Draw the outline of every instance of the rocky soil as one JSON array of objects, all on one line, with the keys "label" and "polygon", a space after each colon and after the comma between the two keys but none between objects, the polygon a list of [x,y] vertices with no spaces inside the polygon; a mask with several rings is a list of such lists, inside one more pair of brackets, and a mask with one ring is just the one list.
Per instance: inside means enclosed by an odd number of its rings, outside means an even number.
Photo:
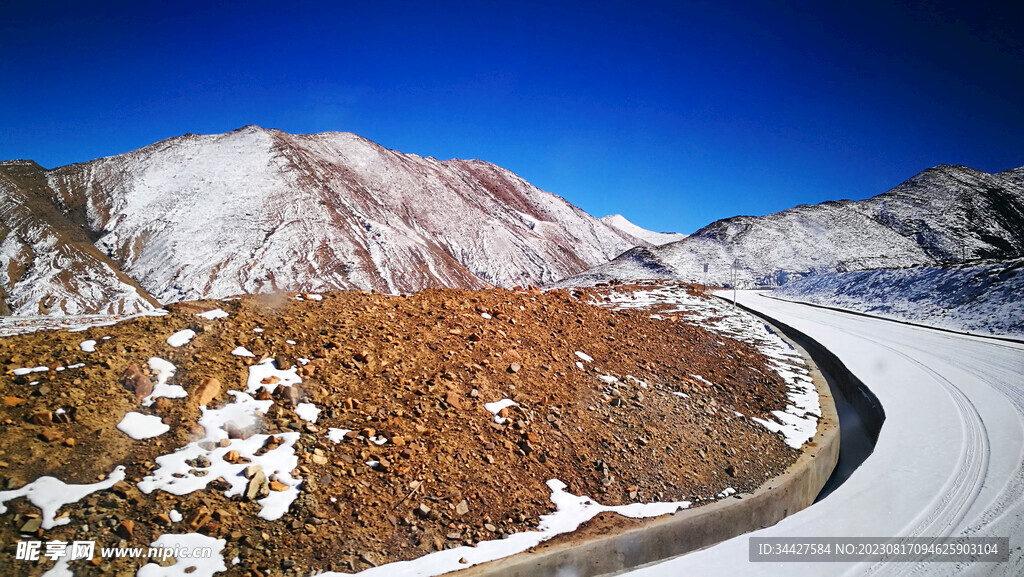
[{"label": "rocky soil", "polygon": [[[712,502],[724,488],[750,491],[791,464],[799,453],[748,417],[764,417],[785,406],[786,387],[755,348],[686,323],[683,318],[652,319],[647,311],[615,311],[585,303],[567,291],[429,290],[406,297],[352,291],[323,294],[321,301],[282,294],[174,304],[166,316],[140,318],[80,332],[43,331],[0,339],[0,364],[8,372],[0,378],[0,490],[16,489],[46,474],[70,483],[92,483],[125,465],[125,480],[59,510],[71,522],[45,531],[39,527],[39,509],[22,498],[9,501],[0,519],[0,575],[40,575],[53,563],[14,561],[17,540],[97,540],[99,546],[149,546],[160,534],[198,532],[225,539],[226,575],[308,575],[322,570],[351,571],[528,530],[552,509],[546,480],[560,479],[572,493],[589,495],[608,505],[660,500]],[[156,458],[202,437],[200,402],[215,410],[231,402],[228,391],[245,391],[249,367],[269,357],[281,368],[297,366],[302,383],[256,394],[274,402],[256,429],[230,431],[233,438],[268,433],[268,450],[283,442],[279,435],[297,432],[299,495],[281,519],[265,521],[255,500],[283,486],[275,480],[250,480],[244,494],[226,498],[224,480],[214,480],[204,489],[180,496],[157,490],[146,495],[135,485],[157,469]],[[140,404],[155,380],[147,362],[152,356],[168,360],[177,368],[169,382],[183,386],[189,396]],[[170,431],[148,440],[133,440],[115,427],[129,411],[158,416]],[[99,559],[71,564],[76,575],[133,575],[145,559]],[[501,425],[483,405],[504,399],[513,399]],[[197,333],[189,343],[173,348],[166,339],[184,328]],[[314,423],[299,417],[295,409],[306,402],[321,410]],[[229,316],[211,321],[196,314],[221,307]],[[326,437],[330,427],[351,430],[337,443]],[[14,375],[14,369],[43,366],[50,370]],[[237,346],[253,352],[253,358],[230,355]],[[86,340],[96,340],[94,352],[82,350]],[[210,465],[201,461],[189,463],[199,472]]]}]

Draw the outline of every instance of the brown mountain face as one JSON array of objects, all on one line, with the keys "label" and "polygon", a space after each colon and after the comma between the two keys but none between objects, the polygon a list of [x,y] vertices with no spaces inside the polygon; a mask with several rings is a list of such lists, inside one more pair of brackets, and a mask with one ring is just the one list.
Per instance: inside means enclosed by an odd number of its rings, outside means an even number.
[{"label": "brown mountain face", "polygon": [[297,135],[250,126],[224,135],[183,135],[129,153],[47,171],[29,161],[0,162],[2,295],[6,314],[67,314],[142,310],[159,303],[281,290],[371,289],[387,293],[411,292],[430,287],[475,288],[548,283],[585,270],[645,242],[600,221],[557,196],[540,190],[505,169],[477,160],[439,160],[396,152],[349,133]]}]

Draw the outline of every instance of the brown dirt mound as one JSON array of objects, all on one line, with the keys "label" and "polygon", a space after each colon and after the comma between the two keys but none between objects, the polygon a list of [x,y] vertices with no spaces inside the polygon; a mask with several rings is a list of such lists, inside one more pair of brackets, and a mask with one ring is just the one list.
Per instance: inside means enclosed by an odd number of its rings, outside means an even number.
[{"label": "brown dirt mound", "polygon": [[[9,373],[0,379],[0,490],[19,487],[45,474],[73,483],[89,483],[121,464],[127,467],[126,482],[64,508],[72,523],[30,536],[18,534],[39,509],[18,498],[0,518],[0,574],[39,575],[51,564],[13,560],[17,540],[98,540],[98,546],[146,546],[161,534],[197,531],[228,540],[224,559],[240,559],[225,575],[305,575],[317,570],[351,571],[530,529],[552,508],[545,480],[560,478],[574,494],[587,494],[606,504],[661,500],[711,500],[726,486],[749,491],[783,470],[798,456],[776,435],[734,412],[763,417],[785,406],[785,387],[754,348],[682,322],[652,320],[646,311],[617,312],[582,303],[563,290],[534,295],[497,289],[480,291],[430,290],[402,298],[355,291],[325,294],[322,301],[296,301],[290,294],[173,305],[168,316],[138,319],[82,332],[49,331],[0,339],[0,360]],[[244,390],[248,366],[268,356],[283,368],[311,358],[301,370],[305,382],[290,389],[278,388],[261,433],[299,431],[301,493],[283,519],[270,522],[256,517],[259,505],[242,497],[227,498],[212,486],[185,496],[140,493],[133,484],[154,470],[154,459],[195,439],[199,389],[206,378],[218,379],[222,389],[210,403],[214,409],[229,401],[226,390]],[[154,355],[171,361],[178,369],[171,381],[188,390],[188,399],[160,399],[152,408],[142,408],[130,388],[150,382],[146,361]],[[129,410],[158,415],[172,430],[158,438],[135,442],[114,427]],[[77,575],[133,574],[143,559],[73,563]],[[505,398],[518,402],[499,426],[482,405]],[[314,425],[293,414],[297,402],[313,402],[323,411]],[[85,367],[14,377],[9,371],[19,367],[76,365]],[[164,340],[186,327],[198,333],[189,345],[173,349]],[[328,427],[352,429],[358,434],[335,445],[324,436]],[[218,306],[231,316],[209,321],[195,315]],[[255,353],[255,360],[229,355],[239,345]],[[173,508],[185,514],[183,523],[168,522],[165,514]],[[93,353],[83,352],[78,345],[87,338],[99,341]],[[579,371],[575,350],[595,358]],[[620,377],[614,385],[597,379],[599,374]],[[371,435],[390,440],[380,447],[367,440]],[[717,383],[711,386],[688,375],[697,373]],[[383,464],[375,470],[363,464],[371,459]],[[646,389],[625,375],[645,381]]]}]

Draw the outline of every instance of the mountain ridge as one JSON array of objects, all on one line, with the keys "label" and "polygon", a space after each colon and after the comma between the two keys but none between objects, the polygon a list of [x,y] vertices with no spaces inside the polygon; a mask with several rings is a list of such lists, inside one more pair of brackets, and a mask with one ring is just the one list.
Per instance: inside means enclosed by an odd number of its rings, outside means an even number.
[{"label": "mountain ridge", "polygon": [[684,239],[687,235],[679,233],[673,233],[657,232],[644,229],[633,223],[620,214],[614,214],[600,218],[601,221],[622,231],[634,237],[642,239],[655,246],[662,245]]},{"label": "mountain ridge", "polygon": [[[175,136],[127,153],[42,171],[51,203],[68,222],[88,233],[96,248],[126,276],[136,280],[143,293],[160,302],[282,290],[370,289],[388,293],[411,292],[430,287],[476,288],[548,283],[606,261],[630,247],[647,243],[605,224],[555,194],[541,191],[510,171],[480,160],[441,160],[393,151],[350,132],[295,135],[250,125],[225,134]],[[63,312],[94,312],[85,300]],[[23,303],[12,310],[21,314],[35,313]],[[0,262],[6,268],[16,259],[8,254]],[[110,279],[94,279],[99,285],[112,284]]]},{"label": "mountain ridge", "polygon": [[[653,269],[661,272],[661,277],[731,286],[734,279],[733,262],[740,261],[734,280],[743,286],[779,286],[794,278],[820,273],[928,265],[974,259],[1006,259],[1024,256],[1024,167],[991,174],[960,165],[939,165],[923,171],[886,192],[864,200],[827,201],[814,205],[800,205],[761,217],[737,216],[712,222],[681,241],[644,250],[632,249],[610,262],[559,282],[555,286],[598,283],[613,279],[643,279]],[[710,272],[702,272],[706,262]]]}]

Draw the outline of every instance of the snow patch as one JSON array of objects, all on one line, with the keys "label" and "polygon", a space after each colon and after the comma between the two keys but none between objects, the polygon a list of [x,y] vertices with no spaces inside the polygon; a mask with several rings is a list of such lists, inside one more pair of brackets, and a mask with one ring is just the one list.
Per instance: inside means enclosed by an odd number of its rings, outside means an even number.
[{"label": "snow patch", "polygon": [[168,345],[175,348],[180,347],[190,342],[196,334],[192,329],[186,329],[177,332],[172,335],[166,341]]},{"label": "snow patch", "polygon": [[147,415],[136,412],[128,412],[116,426],[116,428],[135,440],[142,440],[162,435],[170,429],[169,425],[164,424],[159,416]]},{"label": "snow patch", "polygon": [[580,351],[575,351],[575,355],[580,359],[585,362],[593,362],[594,359],[588,355]]},{"label": "snow patch", "polygon": [[327,437],[329,440],[336,444],[344,440],[346,434],[353,431],[348,429],[338,428],[334,428],[332,427],[328,429]]},{"label": "snow patch", "polygon": [[[281,442],[276,448],[257,455],[272,435],[250,434],[262,426],[261,414],[265,414],[273,400],[260,401],[243,392],[228,391],[235,401],[217,410],[200,407],[202,415],[199,421],[205,432],[204,437],[185,446],[174,452],[156,458],[158,469],[138,483],[139,490],[147,494],[159,489],[175,495],[184,495],[204,488],[216,478],[224,478],[230,485],[224,494],[227,498],[242,494],[249,483],[241,472],[249,465],[261,467],[268,479],[275,479],[289,487],[284,491],[271,491],[268,496],[258,501],[262,508],[258,516],[267,520],[276,520],[286,513],[289,506],[298,495],[299,479],[293,479],[289,473],[299,465],[293,444],[299,439],[300,432],[279,433],[275,435]],[[223,457],[232,449],[251,462],[246,464],[226,462]],[[210,461],[209,468],[190,465],[201,455]],[[236,431],[247,438],[231,438],[228,429]],[[221,440],[227,440],[226,446],[221,446]]]},{"label": "snow patch", "polygon": [[497,415],[499,412],[507,407],[518,404],[514,401],[506,398],[495,402],[485,404],[484,407],[486,410],[494,415],[494,421],[499,424],[503,424],[508,420]]},{"label": "snow patch", "polygon": [[274,360],[268,358],[257,364],[249,367],[249,374],[246,385],[248,394],[256,394],[262,387],[272,394],[279,385],[288,387],[303,382],[297,373],[297,368],[293,366],[287,370],[278,369]]},{"label": "snow patch", "polygon": [[142,566],[136,573],[136,577],[211,577],[216,573],[227,570],[222,553],[226,544],[226,540],[195,533],[179,534],[169,534],[165,533],[150,544],[150,548],[176,549],[190,551],[194,551],[198,548],[207,548],[213,552],[212,557],[184,557],[176,558],[174,563],[165,567],[152,562]]},{"label": "snow patch", "polygon": [[201,313],[197,313],[196,317],[197,316],[204,318],[208,320],[214,320],[228,317],[230,314],[218,308],[212,310]]},{"label": "snow patch", "polygon": [[[431,577],[499,559],[530,549],[558,535],[571,532],[600,513],[609,512],[632,518],[647,518],[670,514],[690,506],[690,501],[654,503],[639,503],[617,506],[604,506],[585,496],[577,496],[567,492],[565,484],[555,478],[546,482],[552,492],[550,497],[557,510],[553,513],[541,516],[537,530],[512,534],[502,539],[479,542],[475,547],[463,546],[436,552],[408,561],[395,562],[368,569],[356,574],[365,577]],[[342,577],[348,574],[333,572],[321,573],[321,577]]]},{"label": "snow patch", "polygon": [[66,525],[71,521],[68,517],[57,519],[55,517],[61,507],[73,503],[94,492],[108,489],[125,478],[125,470],[124,466],[119,466],[104,480],[96,483],[79,485],[67,484],[53,477],[47,476],[41,477],[17,490],[0,491],[0,514],[7,512],[6,502],[21,497],[27,498],[29,502],[40,509],[43,517],[41,528],[47,530],[57,526]]},{"label": "snow patch", "polygon": [[148,365],[152,371],[156,372],[157,382],[154,386],[152,393],[143,399],[141,404],[146,407],[151,406],[157,398],[163,397],[170,398],[183,398],[187,397],[187,392],[180,385],[171,385],[167,384],[168,379],[174,375],[176,370],[173,364],[166,360],[157,357],[153,357],[148,360]]},{"label": "snow patch", "polygon": [[301,419],[313,423],[315,423],[321,410],[311,403],[299,403],[294,410],[295,414]]}]

